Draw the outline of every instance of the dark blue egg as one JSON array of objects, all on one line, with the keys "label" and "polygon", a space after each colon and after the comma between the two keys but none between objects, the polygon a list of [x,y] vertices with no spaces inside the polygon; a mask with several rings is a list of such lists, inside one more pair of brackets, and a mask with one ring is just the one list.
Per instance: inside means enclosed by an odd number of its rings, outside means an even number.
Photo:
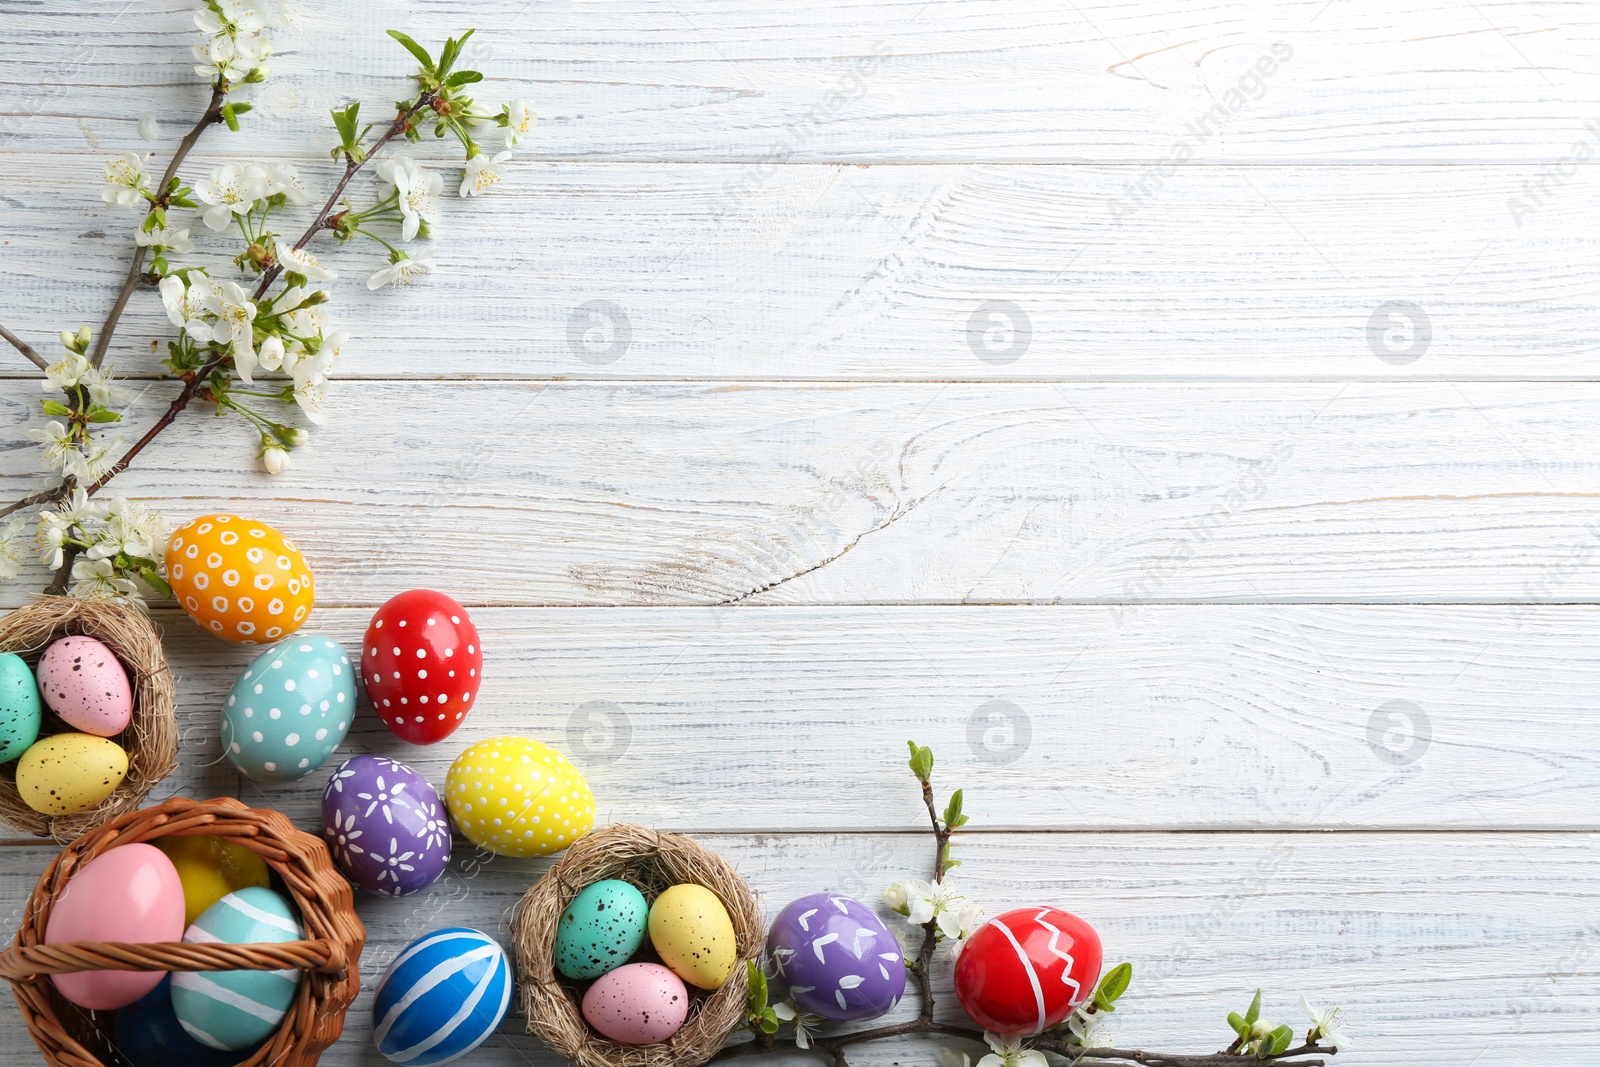
[{"label": "dark blue egg", "polygon": [[192,1039],[182,1028],[172,1008],[169,975],[145,997],[116,1012],[113,1038],[120,1063],[127,1067],[232,1067],[254,1054],[256,1048],[234,1051],[213,1050]]}]

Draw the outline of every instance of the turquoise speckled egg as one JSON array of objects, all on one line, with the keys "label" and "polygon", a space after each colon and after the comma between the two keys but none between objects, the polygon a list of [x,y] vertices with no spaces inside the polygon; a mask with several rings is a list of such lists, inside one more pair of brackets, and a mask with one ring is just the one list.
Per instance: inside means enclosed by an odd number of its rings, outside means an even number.
[{"label": "turquoise speckled egg", "polygon": [[42,706],[33,671],[24,660],[12,653],[0,654],[0,763],[19,758],[37,738],[42,719]]},{"label": "turquoise speckled egg", "polygon": [[574,979],[592,979],[627,963],[642,943],[647,929],[649,906],[641,892],[631,884],[620,880],[609,879],[592,884],[579,893],[562,915],[555,940],[555,966],[562,975]]},{"label": "turquoise speckled egg", "polygon": [[[197,1041],[211,1048],[241,1050],[271,1035],[281,1023],[293,1001],[301,976],[299,971],[239,971],[173,972],[171,986],[173,1009],[182,1028]],[[249,887],[228,894],[207,909],[184,934],[184,942],[241,944],[290,942],[304,938],[287,899],[264,887]]]},{"label": "turquoise speckled egg", "polygon": [[355,684],[350,659],[336,641],[318,634],[297,634],[275,645],[257,657],[237,679],[225,700],[221,736],[228,758],[245,774],[256,781],[289,782],[303,777],[327,761],[346,735],[355,712]]}]

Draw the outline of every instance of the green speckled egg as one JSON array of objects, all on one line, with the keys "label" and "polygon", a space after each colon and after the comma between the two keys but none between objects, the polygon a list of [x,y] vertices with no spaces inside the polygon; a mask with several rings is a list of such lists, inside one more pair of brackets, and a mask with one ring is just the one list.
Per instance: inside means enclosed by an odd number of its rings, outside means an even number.
[{"label": "green speckled egg", "polygon": [[588,886],[575,898],[562,915],[555,942],[555,965],[560,974],[573,979],[592,979],[627,963],[642,943],[647,929],[649,907],[642,893],[632,885],[621,880],[609,879]]},{"label": "green speckled egg", "polygon": [[32,670],[24,660],[12,653],[2,653],[0,657],[0,764],[20,757],[37,739],[42,719],[42,705]]}]

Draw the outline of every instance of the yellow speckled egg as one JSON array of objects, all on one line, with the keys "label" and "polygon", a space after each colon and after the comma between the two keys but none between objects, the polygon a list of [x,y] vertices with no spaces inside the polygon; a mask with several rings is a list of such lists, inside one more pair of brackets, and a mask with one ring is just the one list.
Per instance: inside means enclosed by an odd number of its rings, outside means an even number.
[{"label": "yellow speckled egg", "polygon": [[254,520],[225,514],[199,516],[173,532],[165,556],[168,581],[178,602],[192,619],[215,635],[239,644],[271,643],[301,628],[314,603],[313,578],[303,557],[294,544],[270,526]]},{"label": "yellow speckled egg", "polygon": [[707,990],[720,988],[733,973],[737,960],[735,931],[726,908],[714,892],[699,884],[685,883],[669,887],[657,897],[649,912],[648,929],[651,942],[664,963],[687,983]]},{"label": "yellow speckled egg", "polygon": [[448,771],[445,793],[446,804],[454,825],[474,844],[502,855],[525,857],[547,855],[566,847],[593,827],[593,796],[585,779],[560,752],[534,739],[505,735],[476,743],[461,753]]},{"label": "yellow speckled egg", "polygon": [[159,838],[152,843],[172,861],[182,886],[185,905],[185,929],[189,927],[212,905],[231,892],[252,886],[270,887],[270,873],[263,859],[254,851],[217,836],[194,835]]},{"label": "yellow speckled egg", "polygon": [[39,813],[54,816],[75,813],[89,809],[110,795],[123,780],[128,770],[128,755],[119,745],[108,739],[83,733],[63,733],[41,739],[27,749],[19,759],[16,769],[16,785],[23,802]]}]

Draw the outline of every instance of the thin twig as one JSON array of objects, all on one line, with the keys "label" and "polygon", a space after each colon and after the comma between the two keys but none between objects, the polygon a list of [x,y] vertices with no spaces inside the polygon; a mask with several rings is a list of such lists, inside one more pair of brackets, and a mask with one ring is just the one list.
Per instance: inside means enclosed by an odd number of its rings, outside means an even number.
[{"label": "thin twig", "polygon": [[[147,215],[159,206],[167,207],[167,186],[207,128],[222,121],[222,103],[226,95],[223,81],[219,78],[213,85],[210,101],[202,116],[180,142],[156,188],[156,202],[151,204]],[[143,279],[142,268],[147,249],[144,245],[137,245],[122,287],[101,328],[91,361],[92,365],[98,368],[102,363],[119,320],[132,294]]]},{"label": "thin twig", "polygon": [[41,370],[48,370],[49,364],[35,349],[5,327],[0,324],[0,336],[15,347],[21,354],[32,362]]}]

